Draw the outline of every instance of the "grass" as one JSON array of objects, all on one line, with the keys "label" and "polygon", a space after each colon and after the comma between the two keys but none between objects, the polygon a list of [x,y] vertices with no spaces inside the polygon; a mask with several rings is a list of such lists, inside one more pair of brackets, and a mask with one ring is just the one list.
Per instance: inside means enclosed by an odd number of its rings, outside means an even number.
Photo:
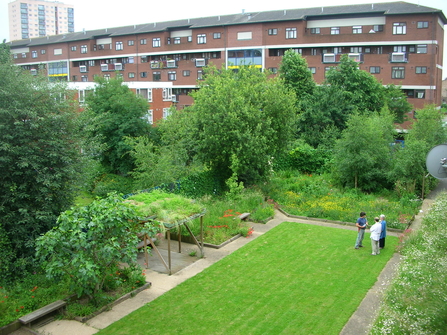
[{"label": "grass", "polygon": [[[146,334],[149,329],[151,333],[166,334],[328,334],[338,334],[357,307],[393,253],[398,241],[395,237],[387,237],[387,246],[379,256],[371,257],[369,245],[359,251],[353,248],[357,232],[340,229],[285,222],[266,233],[148,304],[99,332],[103,335]],[[369,234],[364,238],[369,239]]]}]

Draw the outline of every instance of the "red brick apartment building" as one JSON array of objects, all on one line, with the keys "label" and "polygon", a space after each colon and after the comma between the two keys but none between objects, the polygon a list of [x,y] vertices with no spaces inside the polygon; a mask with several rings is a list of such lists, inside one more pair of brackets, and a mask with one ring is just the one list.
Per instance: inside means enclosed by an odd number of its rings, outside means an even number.
[{"label": "red brick apartment building", "polygon": [[339,6],[246,13],[162,22],[78,32],[62,35],[14,41],[9,42],[15,63],[34,73],[43,68],[49,77],[68,81],[70,86],[78,91],[79,100],[83,102],[86,91],[92,88],[94,76],[122,76],[127,85],[148,99],[150,104],[149,121],[153,122],[166,116],[172,102],[180,108],[193,103],[188,93],[196,87],[197,80],[201,79],[203,67],[212,62],[218,67],[236,68],[242,64],[250,64],[276,72],[285,51],[291,48],[305,57],[316,82],[321,83],[324,79],[326,70],[338,64],[341,55],[345,54],[359,62],[360,69],[370,72],[385,84],[400,85],[415,108],[421,108],[426,104],[441,105],[444,26],[447,20],[441,10],[403,2]]}]

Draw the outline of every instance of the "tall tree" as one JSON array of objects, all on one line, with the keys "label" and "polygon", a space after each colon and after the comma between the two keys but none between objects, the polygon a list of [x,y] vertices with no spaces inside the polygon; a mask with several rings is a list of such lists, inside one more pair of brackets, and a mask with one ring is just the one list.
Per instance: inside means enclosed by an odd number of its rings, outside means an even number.
[{"label": "tall tree", "polygon": [[102,147],[102,152],[100,155],[100,160],[103,166],[111,173],[125,175],[135,167],[134,160],[129,153],[132,148],[126,142],[125,138],[143,136],[151,132],[151,126],[144,118],[148,111],[148,103],[145,99],[131,91],[123,82],[122,78],[114,78],[107,80],[104,78],[97,78],[94,93],[86,97],[87,107],[84,117],[89,121],[88,135],[90,139],[97,139]]},{"label": "tall tree", "polygon": [[342,137],[335,143],[333,165],[334,167],[333,174],[336,180],[343,186],[358,188],[364,191],[372,191],[377,190],[383,187],[388,187],[388,172],[391,166],[391,143],[393,142],[394,128],[392,120],[393,119],[389,112],[383,111],[380,115],[377,113],[373,113],[367,116],[359,114],[353,114],[348,121],[346,129],[342,132]]},{"label": "tall tree", "polygon": [[335,86],[324,84],[315,88],[312,95],[307,96],[301,101],[297,127],[297,135],[302,139],[315,148],[322,145],[329,148],[333,147],[335,140],[339,138],[343,129],[345,129],[347,120],[355,110],[355,106],[351,103],[344,92]]},{"label": "tall tree", "polygon": [[290,89],[295,92],[298,103],[304,97],[312,94],[316,86],[316,85],[313,79],[312,74],[308,67],[306,59],[304,58],[298,53],[292,50],[287,50],[282,58],[280,65],[279,72],[280,76],[284,81],[285,85]]},{"label": "tall tree", "polygon": [[351,59],[346,55],[342,55],[339,65],[326,73],[326,82],[330,85],[338,88],[344,92],[352,105],[354,105],[360,113],[371,112],[380,112],[384,104],[384,91],[382,85],[369,73],[358,68],[358,63]]},{"label": "tall tree", "polygon": [[286,148],[288,141],[292,138],[295,119],[295,101],[294,94],[288,90],[279,78],[268,78],[266,73],[249,66],[243,66],[236,71],[224,69],[218,71],[215,67],[211,67],[206,70],[205,79],[199,83],[199,90],[193,93],[194,103],[187,111],[193,124],[189,132],[194,135],[190,140],[194,142],[190,147],[194,148],[199,159],[212,169],[218,172],[225,180],[233,176],[239,181],[250,184],[268,175],[272,158]]},{"label": "tall tree", "polygon": [[[59,214],[72,205],[81,168],[81,159],[79,151],[79,139],[77,133],[77,113],[74,108],[70,95],[63,84],[49,84],[48,78],[30,75],[11,63],[9,56],[4,54],[8,50],[2,46],[0,60],[0,116],[0,189],[0,231],[7,234],[8,241],[5,245],[10,246],[16,268],[10,264],[9,270],[17,275],[22,274],[20,267],[30,267],[26,261],[34,252],[34,242],[36,237],[53,227]],[[2,255],[0,262],[6,261]]]}]

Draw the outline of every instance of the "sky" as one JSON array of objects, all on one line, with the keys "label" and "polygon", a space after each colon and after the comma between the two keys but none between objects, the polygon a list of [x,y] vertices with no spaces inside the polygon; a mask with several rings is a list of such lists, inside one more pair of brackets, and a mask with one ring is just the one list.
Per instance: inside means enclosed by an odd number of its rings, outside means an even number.
[{"label": "sky", "polygon": [[[366,0],[341,0],[337,2],[326,0],[313,0],[307,5],[295,0],[280,0],[270,1],[248,0],[226,0],[222,2],[176,0],[158,1],[128,0],[116,2],[109,2],[90,0],[62,0],[58,2],[74,5],[75,31],[90,30],[139,24],[174,20],[209,16],[213,16],[242,13],[243,9],[247,13],[251,12],[327,6],[392,2],[391,0],[370,1]],[[13,0],[0,0],[0,41],[9,40],[8,5]],[[439,9],[447,16],[447,0],[407,0],[406,2]],[[446,30],[444,45],[444,79],[447,75],[447,32]]]}]

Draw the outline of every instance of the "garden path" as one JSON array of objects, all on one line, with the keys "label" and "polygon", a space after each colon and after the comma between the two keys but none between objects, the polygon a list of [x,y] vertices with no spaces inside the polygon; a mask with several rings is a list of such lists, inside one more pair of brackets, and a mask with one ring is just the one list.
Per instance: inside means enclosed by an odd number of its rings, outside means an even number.
[{"label": "garden path", "polygon": [[[276,226],[285,221],[312,224],[356,231],[358,229],[353,225],[342,225],[326,221],[302,219],[289,217],[277,210],[273,219],[264,224],[251,223],[255,230],[250,238],[239,238],[219,249],[205,248],[205,257],[199,258],[188,256],[190,252],[196,250],[199,255],[198,246],[182,243],[182,254],[171,252],[173,268],[173,274],[169,276],[165,271],[164,267],[157,263],[157,256],[152,256],[149,261],[149,267],[146,271],[146,280],[152,283],[151,287],[141,292],[131,299],[126,300],[107,311],[91,319],[85,324],[71,320],[55,320],[49,323],[35,326],[32,333],[22,328],[12,333],[14,335],[44,334],[49,335],[91,335],[106,327],[158,297],[187,279],[192,277],[219,260]],[[367,334],[375,317],[380,300],[386,287],[393,275],[400,256],[396,253],[383,270],[376,283],[367,294],[357,310],[352,316],[341,332],[342,335],[354,335]],[[439,192],[447,190],[447,180],[443,180],[439,185],[424,201],[421,211],[416,217],[412,225],[412,229],[417,229],[424,215],[428,210]],[[167,246],[163,242],[158,248],[165,251]],[[171,245],[172,251],[176,251],[177,243]],[[144,265],[144,258],[139,258],[140,265]],[[389,235],[399,235],[391,231]]]}]

